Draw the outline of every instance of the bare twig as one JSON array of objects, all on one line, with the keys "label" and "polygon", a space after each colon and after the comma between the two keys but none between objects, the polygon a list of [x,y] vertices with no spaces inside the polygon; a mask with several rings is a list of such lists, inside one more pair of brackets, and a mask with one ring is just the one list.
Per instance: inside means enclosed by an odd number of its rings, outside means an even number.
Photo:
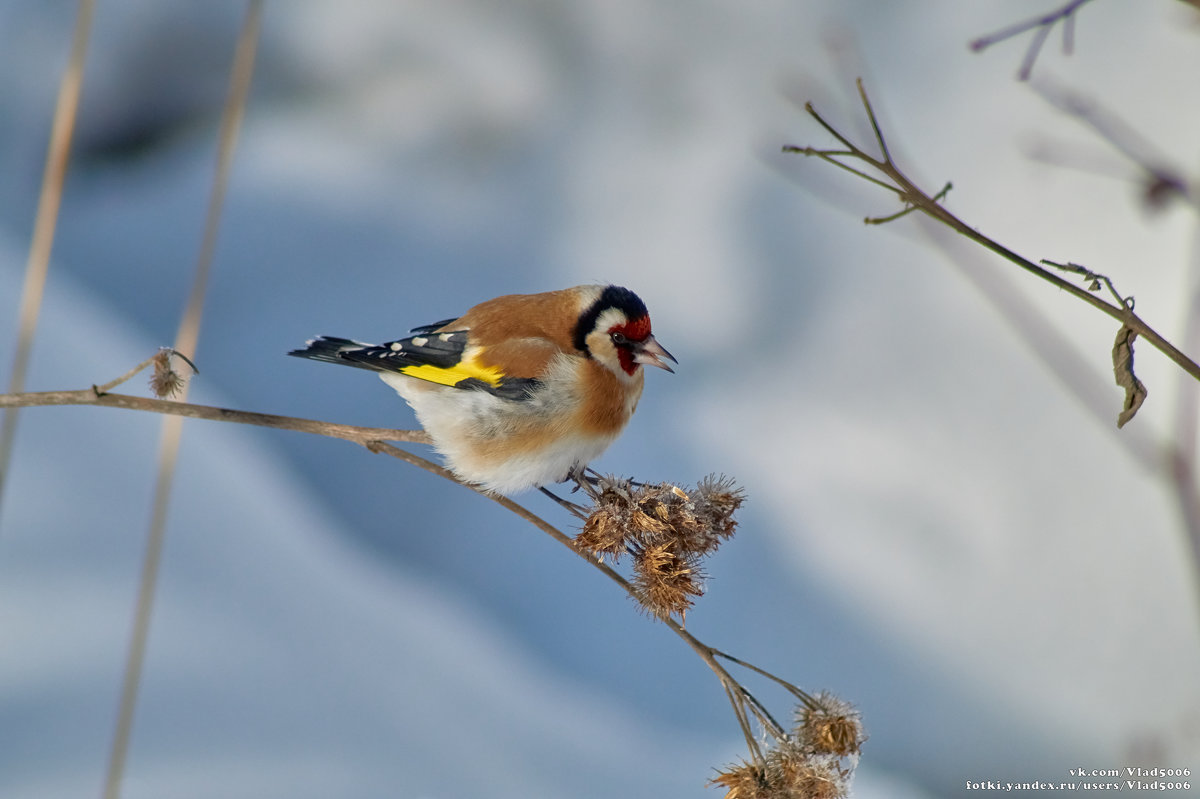
[{"label": "bare twig", "polygon": [[963,238],[945,235],[947,230],[932,220],[924,219],[921,226],[929,244],[942,253],[948,263],[972,284],[980,294],[1008,323],[1012,332],[1080,404],[1142,468],[1152,472],[1163,467],[1163,453],[1171,449],[1172,441],[1157,439],[1154,431],[1146,427],[1118,429],[1111,424],[1110,402],[1104,399],[1108,387],[1102,375],[1093,369],[1092,362],[1049,316],[1016,291],[1016,272],[992,269],[990,263],[983,263],[984,255]]},{"label": "bare twig", "polygon": [[[805,109],[841,145],[835,149],[787,146],[783,150],[813,156],[861,176],[897,195],[907,206],[900,213],[867,222],[898,218],[913,210],[918,210],[969,240],[999,255],[1019,267],[1106,314],[1120,323],[1113,351],[1114,374],[1119,385],[1126,389],[1125,403],[1118,419],[1118,426],[1127,422],[1145,397],[1145,388],[1132,373],[1132,343],[1138,336],[1164,354],[1188,376],[1192,385],[1200,378],[1200,365],[1146,323],[1134,310],[1133,298],[1121,295],[1106,276],[1075,264],[1046,261],[1035,263],[982,234],[946,210],[939,201],[944,192],[931,196],[913,183],[884,152],[884,158],[873,156],[849,140],[821,117],[809,103]],[[1200,498],[1194,485],[1193,444],[1166,446],[1157,453],[1157,461],[1167,454],[1174,470],[1178,496],[1192,557],[1198,600],[1200,596]],[[859,94],[878,141],[881,137],[873,110],[859,80]],[[1048,270],[1045,265],[1079,275],[1086,284],[1081,286]],[[1146,448],[1129,447],[1144,463],[1147,457]],[[1114,300],[1108,301],[1096,292],[1103,284]],[[1103,134],[1112,130],[1104,125],[1094,125]],[[866,167],[849,166],[839,159],[846,159]],[[1181,432],[1194,431],[1194,426],[1183,425]],[[1132,157],[1137,150],[1120,148]]]},{"label": "bare twig", "polygon": [[[1097,101],[1042,80],[1035,88],[1040,95],[1058,109],[1086,125],[1139,170],[1143,203],[1149,210],[1159,210],[1172,201],[1184,201],[1194,210],[1200,207],[1191,181],[1131,125]],[[1185,531],[1200,592],[1200,488],[1196,480],[1196,409],[1200,399],[1200,388],[1194,380],[1179,380],[1174,425],[1175,433],[1162,448],[1157,462],[1169,464],[1171,482],[1180,519]],[[1127,335],[1124,326],[1118,333],[1114,348],[1114,371],[1117,383],[1126,389],[1126,409],[1119,418],[1126,419],[1135,412],[1146,395],[1146,389],[1132,372],[1132,342],[1137,333]],[[1188,304],[1193,312],[1184,314],[1185,326],[1182,336],[1183,345],[1193,350],[1200,344],[1200,318],[1194,312],[1199,300],[1194,286]],[[1117,297],[1110,280],[1102,276],[1093,276],[1101,279]]]},{"label": "bare twig", "polygon": [[1116,289],[1110,278],[1081,265],[1072,262],[1060,263],[1047,259],[1041,259],[1040,263],[1051,266],[1063,271],[1080,275],[1087,283],[1087,289],[1093,292],[1099,290],[1102,283],[1117,302],[1131,310],[1135,308],[1135,298],[1131,295],[1127,297],[1120,294]]},{"label": "bare twig", "polygon": [[795,696],[800,703],[812,709],[818,708],[818,704],[813,696],[791,683],[782,679],[767,671],[727,653],[713,649],[714,655],[743,667],[779,684]]},{"label": "bare twig", "polygon": [[[60,84],[45,165],[40,196],[21,297],[15,352],[8,393],[17,393],[23,390],[47,276],[81,91],[84,64],[94,11],[95,0],[80,0],[68,64]],[[15,440],[18,417],[17,409],[7,409],[0,423],[0,502],[2,498]]]},{"label": "bare twig", "polygon": [[190,366],[194,373],[198,373],[198,370],[190,359],[171,348],[164,348],[159,352],[151,356],[122,375],[104,384],[91,387],[96,396],[106,394],[116,387],[126,382],[162,358],[164,352],[180,357]]},{"label": "bare twig", "polygon": [[[834,150],[786,145],[784,151],[817,157],[863,177],[895,194],[906,204],[953,229],[958,233],[1004,258],[1019,267],[1106,314],[1129,328],[1165,355],[1194,379],[1200,380],[1200,365],[1182,352],[1140,318],[1130,307],[1109,302],[984,235],[949,212],[936,198],[942,194],[930,195],[911,181],[889,157],[885,147],[883,158],[872,156],[832,127],[809,103],[805,109],[823,128],[831,133],[843,147]],[[872,107],[860,80],[857,84],[863,105],[878,140],[883,138]],[[861,163],[882,177],[876,177],[838,160],[843,158]]]},{"label": "bare twig", "polygon": [[37,392],[0,395],[0,408],[69,405],[88,405],[134,410],[199,419],[237,423],[294,431],[342,439],[366,446],[373,441],[399,441],[424,444],[431,443],[428,434],[421,430],[410,430],[353,426],[287,416],[268,414],[114,393],[98,393],[94,387],[80,390]]},{"label": "bare twig", "polygon": [[1069,55],[1074,51],[1074,28],[1075,12],[1091,0],[1072,0],[1056,10],[1009,26],[991,34],[972,40],[969,46],[975,52],[981,51],[997,43],[1014,37],[1031,30],[1035,30],[1034,36],[1027,49],[1018,73],[1019,80],[1028,80],[1038,56],[1053,27],[1061,21],[1063,25],[1063,52]]}]

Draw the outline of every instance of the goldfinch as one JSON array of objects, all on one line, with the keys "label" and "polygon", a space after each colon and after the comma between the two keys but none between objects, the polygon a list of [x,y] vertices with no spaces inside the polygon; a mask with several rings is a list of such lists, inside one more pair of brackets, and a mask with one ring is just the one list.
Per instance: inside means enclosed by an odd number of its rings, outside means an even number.
[{"label": "goldfinch", "polygon": [[324,336],[308,341],[306,349],[291,351],[289,355],[373,370],[409,404],[449,468],[460,479],[491,492],[508,494],[579,476],[588,463],[603,453],[627,425],[645,386],[643,364],[673,371],[666,361],[678,362],[653,336],[647,307],[632,290],[616,286],[586,285],[547,293],[503,296],[480,303],[460,317],[414,328],[410,337],[378,345]]}]

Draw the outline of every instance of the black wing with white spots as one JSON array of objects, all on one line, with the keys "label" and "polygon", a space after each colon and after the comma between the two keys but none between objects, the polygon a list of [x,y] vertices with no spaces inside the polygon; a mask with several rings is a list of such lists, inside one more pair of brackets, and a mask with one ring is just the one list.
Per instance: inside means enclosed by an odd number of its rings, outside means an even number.
[{"label": "black wing with white spots", "polygon": [[341,358],[356,364],[360,363],[382,371],[404,371],[406,367],[428,366],[443,369],[450,369],[461,363],[468,340],[467,330],[437,334],[422,334],[375,346],[363,346],[339,353]]},{"label": "black wing with white spots", "polygon": [[291,351],[289,355],[383,372],[393,372],[439,384],[467,390],[481,390],[505,399],[526,401],[541,382],[535,379],[512,377],[463,359],[468,341],[468,331],[433,332],[453,320],[413,329],[418,335],[379,345],[372,345],[347,339],[322,336],[308,342],[307,349]]}]

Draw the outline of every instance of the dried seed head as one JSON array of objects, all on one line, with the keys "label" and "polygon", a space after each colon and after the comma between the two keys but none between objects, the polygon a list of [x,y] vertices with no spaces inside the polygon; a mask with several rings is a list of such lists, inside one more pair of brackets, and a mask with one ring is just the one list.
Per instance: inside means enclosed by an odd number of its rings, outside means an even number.
[{"label": "dried seed head", "polygon": [[732,479],[722,475],[710,475],[702,480],[697,487],[697,514],[704,519],[707,526],[720,541],[733,536],[737,524],[734,515],[745,502],[745,492]]},{"label": "dried seed head", "polygon": [[647,541],[669,534],[670,528],[667,522],[669,517],[661,507],[648,500],[639,500],[630,513],[630,523],[632,527],[633,538],[640,541]]},{"label": "dried seed head", "polygon": [[574,545],[577,550],[590,553],[599,557],[610,556],[615,559],[626,551],[628,526],[621,515],[609,507],[598,506],[587,519],[581,531],[574,539]]},{"label": "dried seed head", "polygon": [[847,796],[849,772],[841,770],[835,762],[825,758],[815,758],[800,752],[795,746],[783,745],[768,753],[766,773],[771,792],[764,796],[791,799],[842,799]]},{"label": "dried seed head", "polygon": [[797,711],[797,724],[794,734],[806,751],[816,754],[827,754],[839,757],[857,756],[866,737],[862,725],[860,712],[850,704],[827,692],[821,692],[814,697],[816,707],[802,706]]},{"label": "dried seed head", "polygon": [[594,507],[580,533],[574,539],[575,549],[599,556],[611,556],[614,560],[627,551],[629,542],[634,538],[635,532],[632,518],[635,505],[629,482],[608,476],[601,477],[594,495]]},{"label": "dried seed head", "polygon": [[742,762],[720,771],[709,783],[726,788],[725,799],[844,799],[848,794],[850,771],[841,769],[834,759],[817,757],[805,753],[792,742],[786,740],[766,754],[765,764]]},{"label": "dried seed head", "polygon": [[694,599],[703,593],[698,565],[688,558],[677,553],[667,544],[642,548],[637,552],[634,562],[634,584],[643,608],[655,616],[664,619],[676,614],[683,618],[687,610],[692,606]]},{"label": "dried seed head", "polygon": [[765,770],[762,766],[744,761],[719,771],[716,777],[710,780],[710,785],[719,785],[727,790],[724,799],[764,799],[768,798]]},{"label": "dried seed head", "polygon": [[608,476],[600,478],[590,493],[594,501],[594,508],[574,541],[577,550],[601,557],[609,556],[616,560],[626,551],[634,555],[635,583],[646,610],[662,619],[676,613],[682,616],[702,592],[699,558],[714,551],[722,541],[732,535],[736,525],[733,515],[745,499],[742,491],[729,478],[712,476],[705,478],[693,492],[672,484],[637,484],[629,480]]}]

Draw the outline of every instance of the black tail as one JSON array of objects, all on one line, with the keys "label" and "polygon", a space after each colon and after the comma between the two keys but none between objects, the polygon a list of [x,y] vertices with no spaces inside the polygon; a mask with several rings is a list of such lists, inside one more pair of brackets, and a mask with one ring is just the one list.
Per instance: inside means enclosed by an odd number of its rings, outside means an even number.
[{"label": "black tail", "polygon": [[307,342],[306,348],[290,351],[287,355],[360,368],[376,371],[381,371],[370,362],[348,359],[342,353],[349,350],[358,350],[374,346],[348,339],[333,337],[320,336]]}]

